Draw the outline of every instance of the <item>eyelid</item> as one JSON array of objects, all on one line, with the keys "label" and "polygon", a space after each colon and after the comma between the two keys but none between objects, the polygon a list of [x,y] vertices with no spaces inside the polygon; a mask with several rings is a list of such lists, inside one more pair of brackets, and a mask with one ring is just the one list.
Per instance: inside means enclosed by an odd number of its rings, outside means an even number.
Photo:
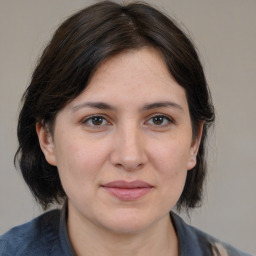
[{"label": "eyelid", "polygon": [[[106,126],[111,125],[112,122],[111,122],[109,117],[104,114],[91,114],[81,119],[80,123],[84,125],[86,125],[87,123],[87,127],[95,128],[95,129],[99,128],[98,129]],[[159,127],[159,128],[168,126],[172,124],[176,124],[176,123],[175,119],[171,116],[166,114],[160,113],[156,113],[149,115],[146,119],[145,124],[147,124],[152,118],[157,117],[161,117],[165,118],[168,122],[167,124],[162,125],[150,124],[150,125]],[[103,119],[106,123],[107,124],[97,125],[89,124],[88,125],[88,121],[93,118],[94,117],[99,117]]]},{"label": "eyelid", "polygon": [[[176,122],[173,117],[172,117],[169,115],[161,113],[157,113],[150,115],[147,119],[146,123],[148,122],[150,122],[148,121],[155,117],[163,117],[167,119],[169,123],[169,125],[172,124],[176,124]],[[168,124],[166,125],[162,125],[162,127],[167,126],[168,126]],[[161,125],[158,126],[161,127]]]},{"label": "eyelid", "polygon": [[[110,122],[108,117],[105,116],[107,115],[101,114],[94,114],[87,116],[83,118],[82,119],[80,122],[85,125],[87,123],[88,125],[86,126],[96,128],[100,128],[107,125],[111,124],[111,122]],[[94,125],[90,125],[89,126],[88,121],[93,118],[94,117],[99,117],[103,119],[107,122],[107,124],[99,125],[100,126]]]}]

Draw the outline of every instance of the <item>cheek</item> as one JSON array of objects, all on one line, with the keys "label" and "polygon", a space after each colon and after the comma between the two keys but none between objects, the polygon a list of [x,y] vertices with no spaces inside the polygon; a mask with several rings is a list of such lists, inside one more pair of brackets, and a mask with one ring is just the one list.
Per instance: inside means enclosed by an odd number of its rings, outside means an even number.
[{"label": "cheek", "polygon": [[174,198],[178,199],[183,190],[185,184],[187,173],[187,163],[189,156],[189,146],[181,143],[167,143],[161,147],[155,147],[154,152],[154,156],[153,161],[154,167],[157,171],[159,185],[161,183],[163,195],[164,194],[168,196],[173,195],[173,199]]},{"label": "cheek", "polygon": [[160,170],[165,173],[176,176],[177,175],[181,172],[187,171],[187,164],[189,159],[190,153],[190,145],[191,144],[178,141],[172,142],[168,143],[168,142],[157,146],[152,148],[151,154],[153,161],[152,161],[156,168]]},{"label": "cheek", "polygon": [[103,166],[107,156],[107,148],[103,146],[105,143],[100,143],[95,141],[93,142],[88,139],[82,137],[74,138],[76,137],[71,138],[68,137],[64,140],[58,140],[62,142],[56,145],[56,152],[57,166],[61,180],[63,186],[65,191],[67,190],[72,191],[80,190],[80,192],[89,189],[92,185],[97,183],[97,178]]}]

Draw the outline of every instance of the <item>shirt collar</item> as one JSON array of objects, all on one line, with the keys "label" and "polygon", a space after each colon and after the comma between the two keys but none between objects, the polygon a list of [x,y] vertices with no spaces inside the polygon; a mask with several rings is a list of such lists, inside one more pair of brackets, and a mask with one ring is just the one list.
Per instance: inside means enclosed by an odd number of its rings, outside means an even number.
[{"label": "shirt collar", "polygon": [[67,210],[67,204],[65,204],[62,209],[61,211],[60,220],[59,233],[60,243],[65,256],[75,256],[75,253],[73,249],[68,235],[67,220],[68,211]]},{"label": "shirt collar", "polygon": [[[178,238],[179,246],[179,256],[203,256],[197,236],[195,234],[183,220],[177,215],[173,212],[170,212],[170,217],[175,229]],[[75,256],[75,253],[73,249],[68,235],[67,220],[68,211],[67,210],[67,204],[65,204],[62,209],[61,212],[60,219],[59,234],[60,242],[62,249],[63,252],[65,256]]]}]

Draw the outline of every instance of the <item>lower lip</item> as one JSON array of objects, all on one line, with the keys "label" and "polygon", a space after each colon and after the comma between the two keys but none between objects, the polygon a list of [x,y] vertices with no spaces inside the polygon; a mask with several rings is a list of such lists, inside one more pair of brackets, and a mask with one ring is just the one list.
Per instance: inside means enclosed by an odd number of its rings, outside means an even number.
[{"label": "lower lip", "polygon": [[111,194],[117,198],[121,200],[128,201],[136,200],[137,199],[147,194],[152,189],[151,187],[135,188],[130,188],[132,189],[126,188],[118,188],[108,187],[104,187],[104,189],[108,191]]}]

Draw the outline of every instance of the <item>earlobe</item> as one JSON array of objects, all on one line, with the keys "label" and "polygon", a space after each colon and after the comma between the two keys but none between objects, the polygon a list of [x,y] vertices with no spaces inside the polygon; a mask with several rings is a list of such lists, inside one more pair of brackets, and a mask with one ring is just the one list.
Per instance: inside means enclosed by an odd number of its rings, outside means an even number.
[{"label": "earlobe", "polygon": [[49,130],[44,126],[37,122],[36,125],[36,130],[40,146],[43,153],[47,162],[52,165],[56,166],[56,160],[55,156],[53,139],[51,134]]},{"label": "earlobe", "polygon": [[190,157],[189,155],[187,170],[190,170],[196,166],[197,160],[196,161],[198,151],[200,144],[203,131],[203,122],[201,122],[199,126],[197,137],[193,140],[190,150]]}]

